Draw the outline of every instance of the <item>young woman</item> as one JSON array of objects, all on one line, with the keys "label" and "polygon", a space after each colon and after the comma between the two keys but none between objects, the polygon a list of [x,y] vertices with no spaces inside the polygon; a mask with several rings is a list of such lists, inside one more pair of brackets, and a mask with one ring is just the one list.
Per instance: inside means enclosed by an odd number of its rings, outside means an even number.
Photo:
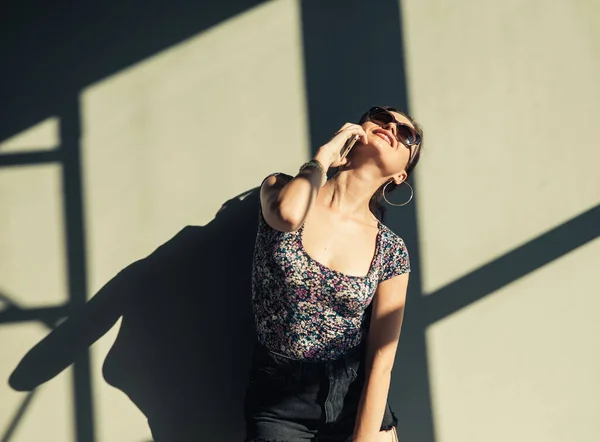
[{"label": "young woman", "polygon": [[[402,322],[410,267],[407,251],[403,240],[383,224],[382,199],[388,201],[387,194],[404,182],[417,163],[420,155],[422,131],[408,116],[391,107],[373,107],[362,117],[359,124],[346,123],[329,142],[320,147],[313,160],[303,165],[295,177],[278,174],[268,175],[261,187],[261,212],[255,249],[252,286],[258,341],[253,360],[245,407],[247,432],[246,441],[339,441],[372,442],[395,441],[397,421],[387,402],[390,379]],[[348,139],[359,137],[348,156],[342,159],[340,154]],[[327,181],[327,171],[334,166],[340,170]]]}]

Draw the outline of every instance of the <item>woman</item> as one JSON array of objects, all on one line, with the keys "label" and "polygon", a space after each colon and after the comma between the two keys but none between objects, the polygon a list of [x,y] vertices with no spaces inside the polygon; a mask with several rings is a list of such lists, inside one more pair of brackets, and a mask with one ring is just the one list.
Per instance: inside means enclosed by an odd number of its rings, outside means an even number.
[{"label": "woman", "polygon": [[[302,166],[296,178],[277,173],[267,177],[260,188],[261,212],[255,249],[253,276],[253,305],[259,342],[255,351],[245,405],[247,429],[246,441],[299,441],[303,440],[377,442],[397,440],[396,419],[387,403],[391,374],[402,322],[410,267],[405,243],[382,223],[383,211],[380,201],[389,191],[403,183],[419,160],[422,131],[408,116],[391,107],[376,107],[369,110],[357,124],[346,123],[327,144],[320,147],[313,160]],[[357,136],[358,141],[345,159],[339,157],[347,140]],[[328,181],[327,172],[333,166],[340,170]]]}]

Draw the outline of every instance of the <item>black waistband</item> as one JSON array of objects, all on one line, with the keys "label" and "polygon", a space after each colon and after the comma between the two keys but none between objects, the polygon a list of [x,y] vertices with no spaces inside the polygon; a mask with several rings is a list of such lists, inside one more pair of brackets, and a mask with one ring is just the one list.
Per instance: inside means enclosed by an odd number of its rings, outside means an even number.
[{"label": "black waistband", "polygon": [[337,363],[344,362],[360,361],[364,356],[365,345],[361,343],[345,352],[340,358],[329,360],[296,359],[272,350],[265,346],[257,342],[256,346],[258,351],[264,354],[267,354],[275,358],[280,362],[292,365],[324,365],[331,364],[336,365]]}]

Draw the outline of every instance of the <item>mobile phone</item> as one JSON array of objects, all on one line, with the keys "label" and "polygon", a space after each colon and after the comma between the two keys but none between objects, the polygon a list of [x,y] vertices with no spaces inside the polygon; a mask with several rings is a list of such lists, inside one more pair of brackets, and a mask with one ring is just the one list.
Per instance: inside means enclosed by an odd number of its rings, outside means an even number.
[{"label": "mobile phone", "polygon": [[344,146],[340,152],[340,161],[343,161],[359,138],[359,134],[357,134],[347,140]]}]

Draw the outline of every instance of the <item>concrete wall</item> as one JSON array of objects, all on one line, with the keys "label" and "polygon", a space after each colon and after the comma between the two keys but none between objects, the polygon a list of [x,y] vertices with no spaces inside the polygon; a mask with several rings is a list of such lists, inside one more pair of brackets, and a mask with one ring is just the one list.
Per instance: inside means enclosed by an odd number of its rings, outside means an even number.
[{"label": "concrete wall", "polygon": [[[600,260],[599,223],[600,181],[596,128],[600,115],[600,7],[586,0],[481,2],[465,0],[454,2],[410,0],[401,3],[397,14],[403,36],[385,49],[404,62],[405,85],[394,83],[395,72],[379,75],[378,65],[366,67],[380,80],[390,79],[389,88],[405,87],[410,111],[425,128],[425,149],[415,179],[416,223],[406,235],[401,227],[408,212],[392,212],[390,221],[401,236],[408,236],[414,266],[407,319],[389,400],[399,415],[401,440],[439,442],[513,440],[555,442],[592,439],[598,432],[600,384],[596,380],[600,362],[597,352],[599,287],[595,273]],[[29,104],[12,91],[13,114],[3,126],[0,154],[33,152],[39,159],[65,142],[63,94],[70,92],[78,113],[86,298],[93,296],[111,277],[132,262],[146,256],[186,225],[208,224],[224,201],[256,185],[270,171],[292,172],[312,154],[309,114],[307,102],[324,98],[307,97],[303,40],[302,5],[294,0],[276,0],[257,5],[247,2],[184,37],[177,34],[151,50],[136,49],[140,60],[129,64],[119,61],[92,81],[80,81],[88,71],[101,72],[98,59],[135,43],[124,38],[90,50],[73,71],[52,77]],[[67,276],[72,261],[65,182],[61,162],[0,168],[0,310],[0,377],[6,380],[22,356],[54,326],[43,310],[68,301],[75,282]],[[0,386],[0,434],[15,442],[39,440],[76,441],[73,371],[68,369],[30,393],[15,392],[6,385]],[[142,442],[151,439],[145,419],[124,394],[104,382],[100,367],[118,331],[118,322],[91,350],[91,388],[95,441]],[[351,3],[346,15],[359,15],[377,28],[377,4]],[[48,54],[18,57],[15,48],[11,59],[30,67]],[[334,116],[341,122],[354,116],[337,108]],[[14,23],[12,47],[19,47],[19,26]],[[149,41],[161,32],[146,32]],[[426,366],[415,363],[422,353]]]},{"label": "concrete wall", "polygon": [[[85,88],[78,95],[81,123],[81,165],[87,270],[87,298],[93,295],[121,269],[151,252],[185,226],[208,224],[225,201],[258,185],[266,174],[279,170],[292,172],[309,157],[303,74],[300,13],[295,1],[278,1],[252,7]],[[0,217],[0,291],[22,308],[44,307],[67,301],[66,261],[61,166],[54,164],[0,169],[0,198],[5,216]],[[100,368],[118,330],[118,324],[92,347],[92,385],[96,441],[144,441],[151,437],[144,417],[122,392],[105,384]],[[38,388],[10,442],[41,440],[74,441],[71,374],[70,369]],[[6,380],[18,361],[49,330],[46,326],[30,322],[2,324],[0,377]],[[51,149],[60,143],[55,116],[3,141],[0,148],[4,154]],[[8,430],[27,394],[12,391],[3,381],[0,396],[0,434]]]},{"label": "concrete wall", "polygon": [[[449,2],[408,0],[403,5],[411,111],[426,125],[426,153],[417,175],[420,258],[425,296],[431,296],[433,308],[438,296],[462,296],[443,289],[484,267],[488,279],[506,279],[485,297],[430,324],[426,331],[436,441],[569,441],[593,439],[598,432],[600,384],[596,378],[600,365],[597,349],[600,326],[596,318],[600,287],[596,274],[600,260],[600,243],[598,239],[531,271],[522,271],[546,256],[554,256],[559,244],[550,237],[536,243],[537,238],[599,205],[600,183],[597,120],[600,116],[600,5],[587,1],[469,1]],[[565,240],[577,242],[581,232],[574,228],[564,233]],[[600,227],[597,215],[592,219],[597,238]],[[474,286],[462,285],[464,290],[478,290]],[[512,251],[509,262],[499,261]]]}]

